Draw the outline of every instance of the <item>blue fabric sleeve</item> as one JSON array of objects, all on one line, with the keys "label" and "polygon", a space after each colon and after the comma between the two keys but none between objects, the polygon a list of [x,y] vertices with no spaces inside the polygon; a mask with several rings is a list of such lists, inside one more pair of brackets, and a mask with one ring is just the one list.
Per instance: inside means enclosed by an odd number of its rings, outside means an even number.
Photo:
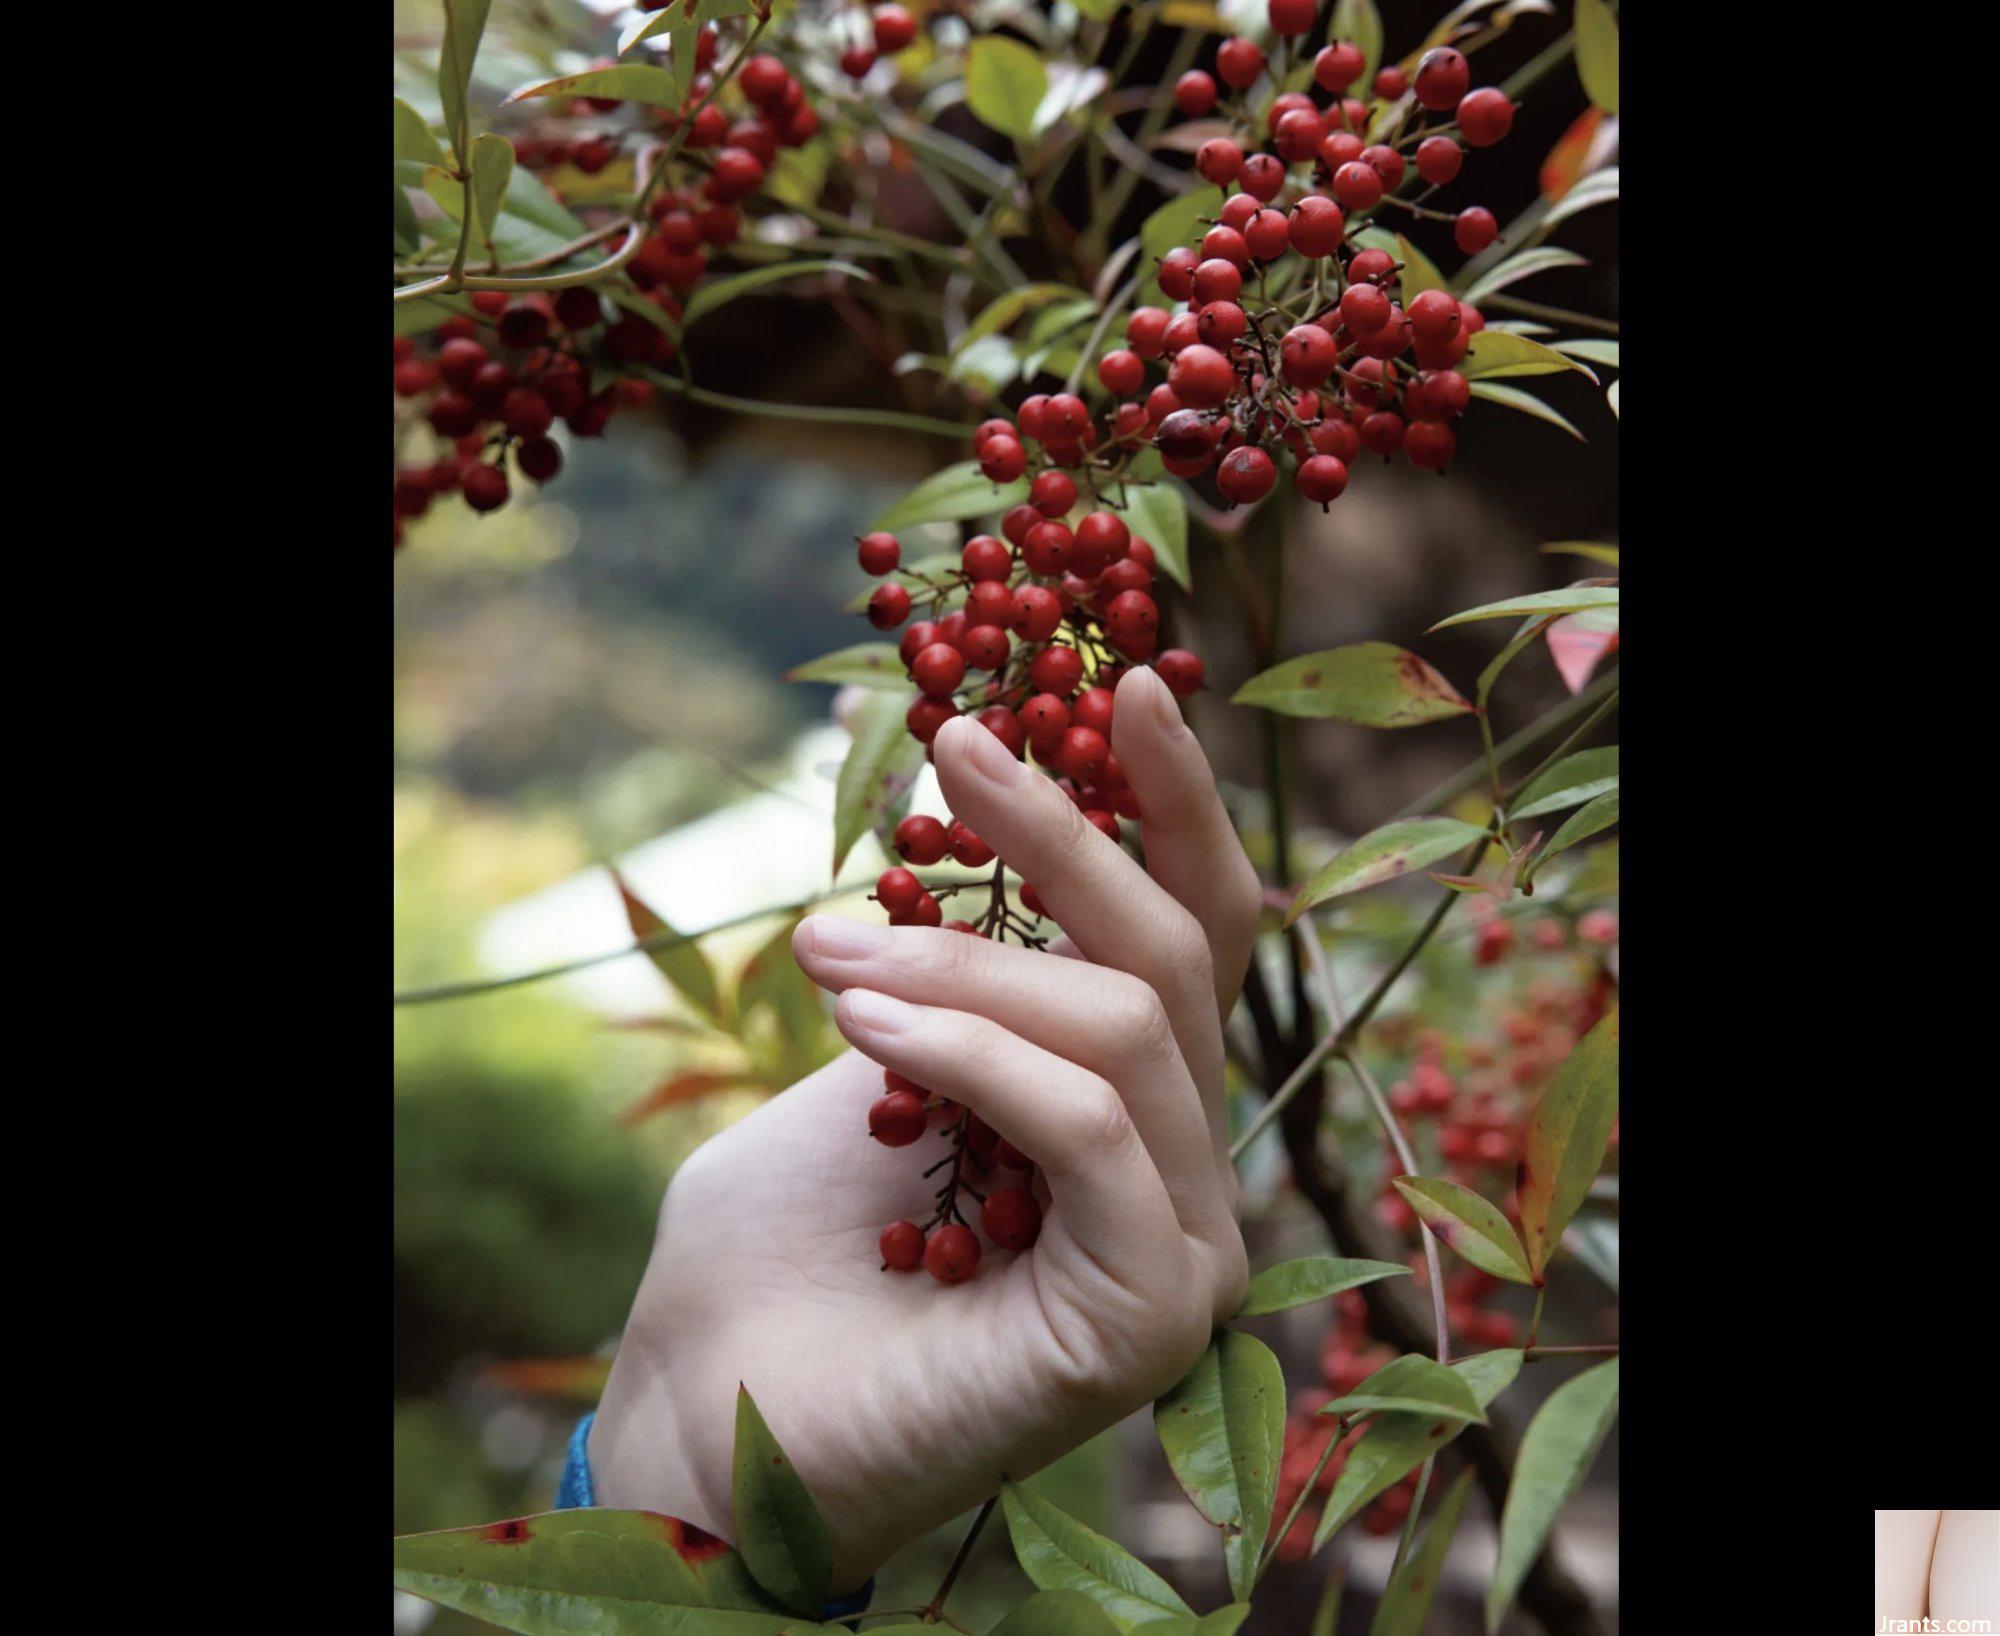
[{"label": "blue fabric sleeve", "polygon": [[[588,1438],[594,1419],[594,1410],[580,1419],[571,1436],[555,1502],[557,1509],[592,1507],[596,1503],[588,1456]],[[828,1603],[822,1617],[829,1620],[847,1617],[865,1610],[872,1599],[875,1583],[872,1577],[865,1585],[849,1596],[834,1599]]]}]

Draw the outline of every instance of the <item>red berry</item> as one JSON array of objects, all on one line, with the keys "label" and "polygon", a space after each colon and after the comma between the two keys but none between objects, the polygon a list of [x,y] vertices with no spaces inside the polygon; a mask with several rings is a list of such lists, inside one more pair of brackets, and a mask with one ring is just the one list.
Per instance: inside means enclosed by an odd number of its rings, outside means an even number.
[{"label": "red berry", "polygon": [[1007,632],[996,624],[985,623],[968,627],[960,647],[969,668],[992,671],[998,670],[1006,661],[1011,645]]},{"label": "red berry", "polygon": [[1464,97],[1469,86],[1469,64],[1461,53],[1451,47],[1439,47],[1426,52],[1419,63],[1414,81],[1417,100],[1426,108],[1436,111],[1451,109]]},{"label": "red berry", "polygon": [[886,912],[893,914],[905,913],[914,908],[925,894],[925,890],[916,876],[909,870],[893,866],[878,876],[874,896]]},{"label": "red berry", "polygon": [[1348,272],[1349,280],[1385,285],[1393,278],[1395,271],[1395,259],[1383,250],[1371,248],[1357,252],[1349,261]]},{"label": "red berry", "polygon": [[1447,183],[1457,175],[1463,163],[1463,153],[1457,142],[1446,136],[1431,136],[1420,143],[1415,154],[1415,167],[1421,179],[1432,186]]},{"label": "red berry", "polygon": [[1210,347],[1198,344],[1184,349],[1175,359],[1170,369],[1168,383],[1177,397],[1185,403],[1198,408],[1218,406],[1227,400],[1236,387],[1236,374],[1224,354]]},{"label": "red berry", "polygon": [[1239,186],[1248,194],[1260,201],[1267,202],[1276,196],[1283,186],[1285,178],[1285,164],[1273,154],[1259,153],[1246,157],[1238,178]]},{"label": "red berry", "polygon": [[979,463],[983,474],[996,483],[1012,482],[1023,474],[1026,464],[1026,457],[1020,443],[1013,437],[996,435],[988,439],[978,452]]},{"label": "red berry", "polygon": [[1345,463],[1352,460],[1360,448],[1359,436],[1352,422],[1339,415],[1319,421],[1308,433],[1308,442],[1316,453],[1333,456]]},{"label": "red berry", "polygon": [[878,531],[862,536],[858,542],[858,557],[861,568],[867,573],[878,576],[889,572],[897,567],[900,559],[900,546],[894,535]]},{"label": "red berry", "polygon": [[1330,256],[1341,242],[1344,234],[1344,214],[1334,202],[1321,195],[1311,194],[1301,199],[1292,211],[1288,223],[1288,237],[1291,247],[1304,257],[1316,258]]},{"label": "red berry", "polygon": [[910,667],[912,678],[926,696],[941,699],[949,696],[963,680],[966,670],[966,656],[957,648],[941,640],[920,651]]},{"label": "red berry", "polygon": [[980,1218],[981,1227],[997,1247],[1014,1251],[1025,1251],[1035,1243],[1041,1225],[1042,1211],[1033,1194],[1023,1187],[1006,1187],[989,1193],[982,1207]]},{"label": "red berry", "polygon": [[539,483],[544,483],[554,478],[561,470],[562,458],[559,446],[551,439],[545,436],[526,438],[517,448],[516,459],[524,475]]},{"label": "red berry", "polygon": [[1358,337],[1375,333],[1389,322],[1393,304],[1379,286],[1365,282],[1354,282],[1343,292],[1339,306],[1340,318],[1350,332]]},{"label": "red berry", "polygon": [[1308,108],[1288,111],[1279,120],[1273,135],[1273,145],[1287,163],[1302,163],[1311,159],[1327,134],[1324,122],[1317,113]]},{"label": "red berry", "polygon": [[1393,192],[1402,182],[1405,171],[1405,163],[1401,153],[1383,143],[1365,147],[1360,156],[1361,160],[1375,170],[1381,178],[1385,192]]},{"label": "red berry", "polygon": [[1445,290],[1433,289],[1420,293],[1410,304],[1407,313],[1414,339],[1420,342],[1437,344],[1448,341],[1458,333],[1460,318],[1457,301]]},{"label": "red berry", "polygon": [[913,40],[916,32],[916,25],[910,14],[899,5],[883,5],[875,10],[873,16],[873,35],[877,51],[891,56],[907,48]]},{"label": "red berry", "polygon": [[[965,867],[976,868],[991,862],[995,854],[977,835],[960,821],[954,820],[948,833],[948,842],[951,853],[956,862]],[[1001,713],[1013,724],[1012,714],[1001,709]],[[1015,732],[1019,731],[1018,724],[1014,724]]]},{"label": "red berry", "polygon": [[1285,380],[1295,386],[1315,389],[1333,375],[1338,363],[1339,349],[1333,338],[1326,330],[1315,324],[1301,324],[1286,332],[1280,341],[1280,364]]},{"label": "red berry", "polygon": [[509,496],[509,484],[505,473],[496,465],[475,464],[464,475],[461,486],[466,501],[476,512],[490,512],[505,504]]},{"label": "red berry", "polygon": [[1226,84],[1237,90],[1245,89],[1255,81],[1263,71],[1265,63],[1264,53],[1253,41],[1242,37],[1232,37],[1224,41],[1217,54],[1217,72]]},{"label": "red berry", "polygon": [[[1260,448],[1245,446],[1233,450],[1224,456],[1217,470],[1216,481],[1218,488],[1231,503],[1253,503],[1269,492],[1276,479],[1276,468],[1270,457]],[[1315,330],[1331,350],[1332,342],[1323,332]]]},{"label": "red berry", "polygon": [[1348,210],[1364,210],[1376,204],[1383,195],[1382,175],[1372,166],[1358,159],[1341,165],[1332,178],[1335,199]]},{"label": "red berry", "polygon": [[1325,506],[1344,491],[1348,476],[1346,466],[1340,458],[1329,454],[1315,454],[1299,464],[1295,478],[1295,484],[1300,494],[1308,500]]},{"label": "red berry", "polygon": [[[1148,657],[1157,639],[1158,623],[1158,607],[1146,592],[1128,591],[1115,596],[1106,609],[1104,620],[1106,632],[1114,646],[1132,658]],[[1261,450],[1252,449],[1233,452],[1255,454],[1269,474],[1260,493],[1268,490],[1275,473],[1268,456],[1263,455]]]},{"label": "red berry", "polygon": [[875,588],[868,601],[866,611],[870,623],[879,629],[890,629],[900,624],[909,616],[911,600],[908,590],[898,583],[885,583]]},{"label": "red berry", "polygon": [[1158,280],[1163,293],[1174,301],[1187,300],[1192,293],[1194,271],[1200,259],[1193,249],[1183,246],[1171,250],[1161,259]]},{"label": "red berry", "polygon": [[1044,411],[1045,440],[1071,441],[1081,438],[1091,425],[1088,407],[1079,396],[1066,392],[1050,396]]},{"label": "red berry", "polygon": [[942,860],[948,849],[947,833],[943,824],[936,818],[924,815],[913,815],[901,820],[894,833],[894,848],[908,862],[920,865],[934,864]]},{"label": "red berry", "polygon": [[1069,565],[1075,537],[1067,526],[1054,520],[1045,520],[1030,530],[1022,546],[1022,559],[1032,572],[1047,577],[1059,575]]},{"label": "red berry", "polygon": [[924,1104],[919,1098],[905,1091],[892,1091],[877,1099],[871,1106],[868,1113],[869,1132],[874,1139],[891,1148],[910,1145],[924,1134],[927,1122]]},{"label": "red berry", "polygon": [[1238,177],[1243,163],[1242,150],[1235,142],[1219,137],[1204,142],[1196,153],[1195,166],[1200,175],[1206,180],[1219,187],[1226,187]]},{"label": "red berry", "polygon": [[925,1246],[923,1232],[913,1223],[905,1219],[892,1223],[883,1229],[878,1242],[878,1248],[885,1270],[912,1271],[922,1264]]},{"label": "red berry", "polygon": [[1017,587],[1013,594],[1015,613],[1011,625],[1016,634],[1026,641],[1041,642],[1053,635],[1062,618],[1061,601],[1054,592],[1045,587],[1031,584]]},{"label": "red berry", "polygon": [[1062,771],[1080,785],[1093,782],[1102,773],[1110,753],[1109,743],[1100,731],[1090,727],[1073,726],[1064,733],[1061,741],[1059,760]]},{"label": "red berry", "polygon": [[1358,430],[1362,444],[1371,451],[1386,457],[1401,445],[1404,435],[1404,422],[1397,414],[1387,411],[1376,411],[1365,418]]},{"label": "red berry", "polygon": [[1006,578],[1011,566],[1011,555],[1006,545],[992,535],[976,535],[967,542],[961,553],[961,568],[976,583],[1002,581]]},{"label": "red berry", "polygon": [[1259,211],[1242,230],[1244,240],[1252,257],[1258,261],[1271,261],[1282,255],[1290,245],[1290,225],[1286,216],[1278,211],[1266,208]]},{"label": "red berry", "polygon": [[1341,42],[1329,45],[1319,52],[1313,63],[1314,80],[1325,90],[1336,95],[1346,90],[1361,73],[1365,64],[1361,51],[1351,43]]},{"label": "red berry", "polygon": [[1456,121],[1467,145],[1477,148],[1492,146],[1504,138],[1511,128],[1515,108],[1502,90],[1487,87],[1471,91],[1458,103]]},{"label": "red berry", "polygon": [[1037,655],[1030,663],[1029,680],[1037,691],[1056,695],[1058,699],[1065,699],[1075,691],[1083,676],[1083,661],[1075,649],[1065,646],[1050,646]]},{"label": "red berry", "polygon": [[1248,318],[1241,306],[1230,300],[1217,300],[1204,305],[1196,318],[1197,335],[1201,342],[1217,349],[1226,349],[1230,343],[1243,335],[1248,330]]},{"label": "red berry", "polygon": [[1063,700],[1050,693],[1037,693],[1029,698],[1020,708],[1019,719],[1031,740],[1042,741],[1053,739],[1068,729],[1072,714]]},{"label": "red berry", "polygon": [[1156,672],[1172,693],[1184,699],[1199,690],[1205,678],[1205,665],[1199,656],[1188,650],[1176,648],[1161,652],[1153,663]]},{"label": "red berry", "polygon": [[1029,501],[1045,518],[1057,519],[1065,516],[1075,504],[1077,489],[1073,480],[1062,472],[1049,471],[1036,478],[1030,490]]},{"label": "red berry", "polygon": [[1212,111],[1217,102],[1217,89],[1213,78],[1202,70],[1192,70],[1181,76],[1175,87],[1174,98],[1176,109],[1185,118],[1199,118]]},{"label": "red berry", "polygon": [[839,65],[844,73],[854,79],[862,79],[869,73],[877,60],[877,52],[868,46],[853,46],[843,51],[839,59]]},{"label": "red berry", "polygon": [[1482,206],[1473,206],[1459,213],[1455,220],[1453,235],[1456,246],[1467,255],[1478,254],[1498,238],[1498,222],[1490,210]]},{"label": "red berry", "polygon": [[[1475,936],[1474,959],[1479,966],[1489,966],[1498,962],[1510,950],[1513,940],[1513,930],[1510,921],[1495,918],[1486,921],[1479,926]],[[1480,1149],[1482,1158],[1485,1139],[1482,1135]]]},{"label": "red berry", "polygon": [[1106,353],[1098,362],[1097,371],[1100,384],[1115,395],[1123,397],[1139,392],[1144,383],[1145,374],[1143,361],[1136,352],[1121,349]]},{"label": "red berry", "polygon": [[[1242,291],[1242,271],[1239,262],[1218,256],[1202,261],[1196,268],[1193,279],[1193,298],[1198,305],[1219,301],[1235,301]],[[1240,235],[1232,235],[1241,244]]]},{"label": "red berry", "polygon": [[1162,342],[1170,315],[1164,309],[1153,307],[1141,307],[1133,315],[1127,325],[1126,338],[1131,349],[1142,359],[1158,358],[1161,354]]},{"label": "red berry", "polygon": [[1408,76],[1398,67],[1390,66],[1379,69],[1374,82],[1374,93],[1377,98],[1387,101],[1392,101],[1404,95],[1408,88]]},{"label": "red berry", "polygon": [[977,1270],[980,1253],[978,1240],[968,1227],[953,1223],[939,1228],[931,1237],[924,1250],[924,1266],[939,1282],[947,1285],[961,1283],[973,1277]]}]

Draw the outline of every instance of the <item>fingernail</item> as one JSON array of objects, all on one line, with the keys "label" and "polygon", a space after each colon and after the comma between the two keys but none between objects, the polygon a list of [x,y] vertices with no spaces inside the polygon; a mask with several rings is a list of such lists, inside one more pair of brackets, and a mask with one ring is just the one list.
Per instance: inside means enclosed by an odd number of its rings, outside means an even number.
[{"label": "fingernail", "polygon": [[915,1016],[914,1008],[888,995],[864,989],[850,989],[839,1001],[851,1022],[870,1030],[885,1033],[898,1033],[907,1030]]},{"label": "fingernail", "polygon": [[946,730],[957,729],[956,741],[964,758],[973,771],[1001,788],[1012,788],[1029,775],[1007,750],[997,737],[976,721],[962,717],[946,725]]},{"label": "fingernail", "polygon": [[814,915],[804,921],[801,928],[813,954],[836,960],[854,960],[872,957],[882,952],[888,942],[888,928],[877,924],[827,915]]}]

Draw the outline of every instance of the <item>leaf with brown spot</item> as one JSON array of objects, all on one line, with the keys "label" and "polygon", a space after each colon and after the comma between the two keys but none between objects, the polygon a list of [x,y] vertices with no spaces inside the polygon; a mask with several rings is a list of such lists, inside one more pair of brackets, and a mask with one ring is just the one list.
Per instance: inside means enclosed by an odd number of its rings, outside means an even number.
[{"label": "leaf with brown spot", "polygon": [[1355,892],[1396,878],[1478,843],[1488,833],[1478,826],[1443,816],[1390,822],[1361,837],[1319,870],[1299,893],[1285,919],[1288,926],[1307,908],[1333,897]]},{"label": "leaf with brown spot", "polygon": [[1414,1549],[1384,1591],[1368,1636],[1419,1636],[1442,1575],[1442,1569],[1476,1474],[1469,1465],[1447,1492]]},{"label": "leaf with brown spot", "polygon": [[1339,720],[1382,728],[1403,728],[1473,711],[1474,707],[1434,668],[1417,655],[1386,642],[1365,642],[1290,659],[1251,678],[1238,689],[1231,702],[1256,706],[1285,716]]},{"label": "leaf with brown spot", "polygon": [[1475,1192],[1443,1178],[1398,1176],[1392,1184],[1425,1224],[1446,1244],[1473,1265],[1497,1277],[1526,1285],[1538,1282],[1517,1234],[1497,1207]]}]

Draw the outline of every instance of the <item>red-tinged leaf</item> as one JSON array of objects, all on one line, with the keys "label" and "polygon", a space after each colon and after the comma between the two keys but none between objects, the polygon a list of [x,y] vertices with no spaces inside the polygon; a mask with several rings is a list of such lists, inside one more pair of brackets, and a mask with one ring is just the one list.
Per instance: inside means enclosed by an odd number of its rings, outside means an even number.
[{"label": "red-tinged leaf", "polygon": [[654,938],[663,938],[663,944],[646,950],[651,961],[678,993],[708,1018],[720,1020],[722,1016],[720,992],[713,973],[695,941],[664,942],[676,935],[673,927],[633,893],[614,866],[610,870],[636,942],[645,943]]},{"label": "red-tinged leaf", "polygon": [[1257,706],[1286,716],[1342,720],[1375,727],[1396,728],[1417,725],[1474,710],[1445,677],[1420,656],[1385,642],[1365,642],[1290,659],[1251,678],[1238,689],[1230,702]]},{"label": "red-tinged leaf", "polygon": [[1593,146],[1606,116],[1603,110],[1594,106],[1589,108],[1574,121],[1552,149],[1541,167],[1539,183],[1542,196],[1552,203],[1574,186],[1588,168]]},{"label": "red-tinged leaf", "polygon": [[588,1356],[581,1357],[514,1360],[490,1363],[477,1371],[480,1384],[525,1395],[594,1403],[601,1397],[610,1372],[609,1358]]},{"label": "red-tinged leaf", "polygon": [[739,1071],[723,1072],[689,1070],[674,1075],[623,1110],[617,1121],[628,1128],[668,1108],[702,1098],[720,1091],[754,1086],[759,1083],[754,1076]]},{"label": "red-tinged leaf", "polygon": [[1546,637],[1552,658],[1570,693],[1575,694],[1586,685],[1599,662],[1619,646],[1618,616],[1615,609],[1607,614],[1599,612],[1571,614],[1558,619],[1549,626]]},{"label": "red-tinged leaf", "polygon": [[1488,881],[1477,877],[1430,872],[1431,879],[1454,890],[1467,893],[1485,893],[1505,904],[1514,894],[1523,864],[1543,839],[1539,831],[1522,846],[1510,854],[1498,874]]}]

